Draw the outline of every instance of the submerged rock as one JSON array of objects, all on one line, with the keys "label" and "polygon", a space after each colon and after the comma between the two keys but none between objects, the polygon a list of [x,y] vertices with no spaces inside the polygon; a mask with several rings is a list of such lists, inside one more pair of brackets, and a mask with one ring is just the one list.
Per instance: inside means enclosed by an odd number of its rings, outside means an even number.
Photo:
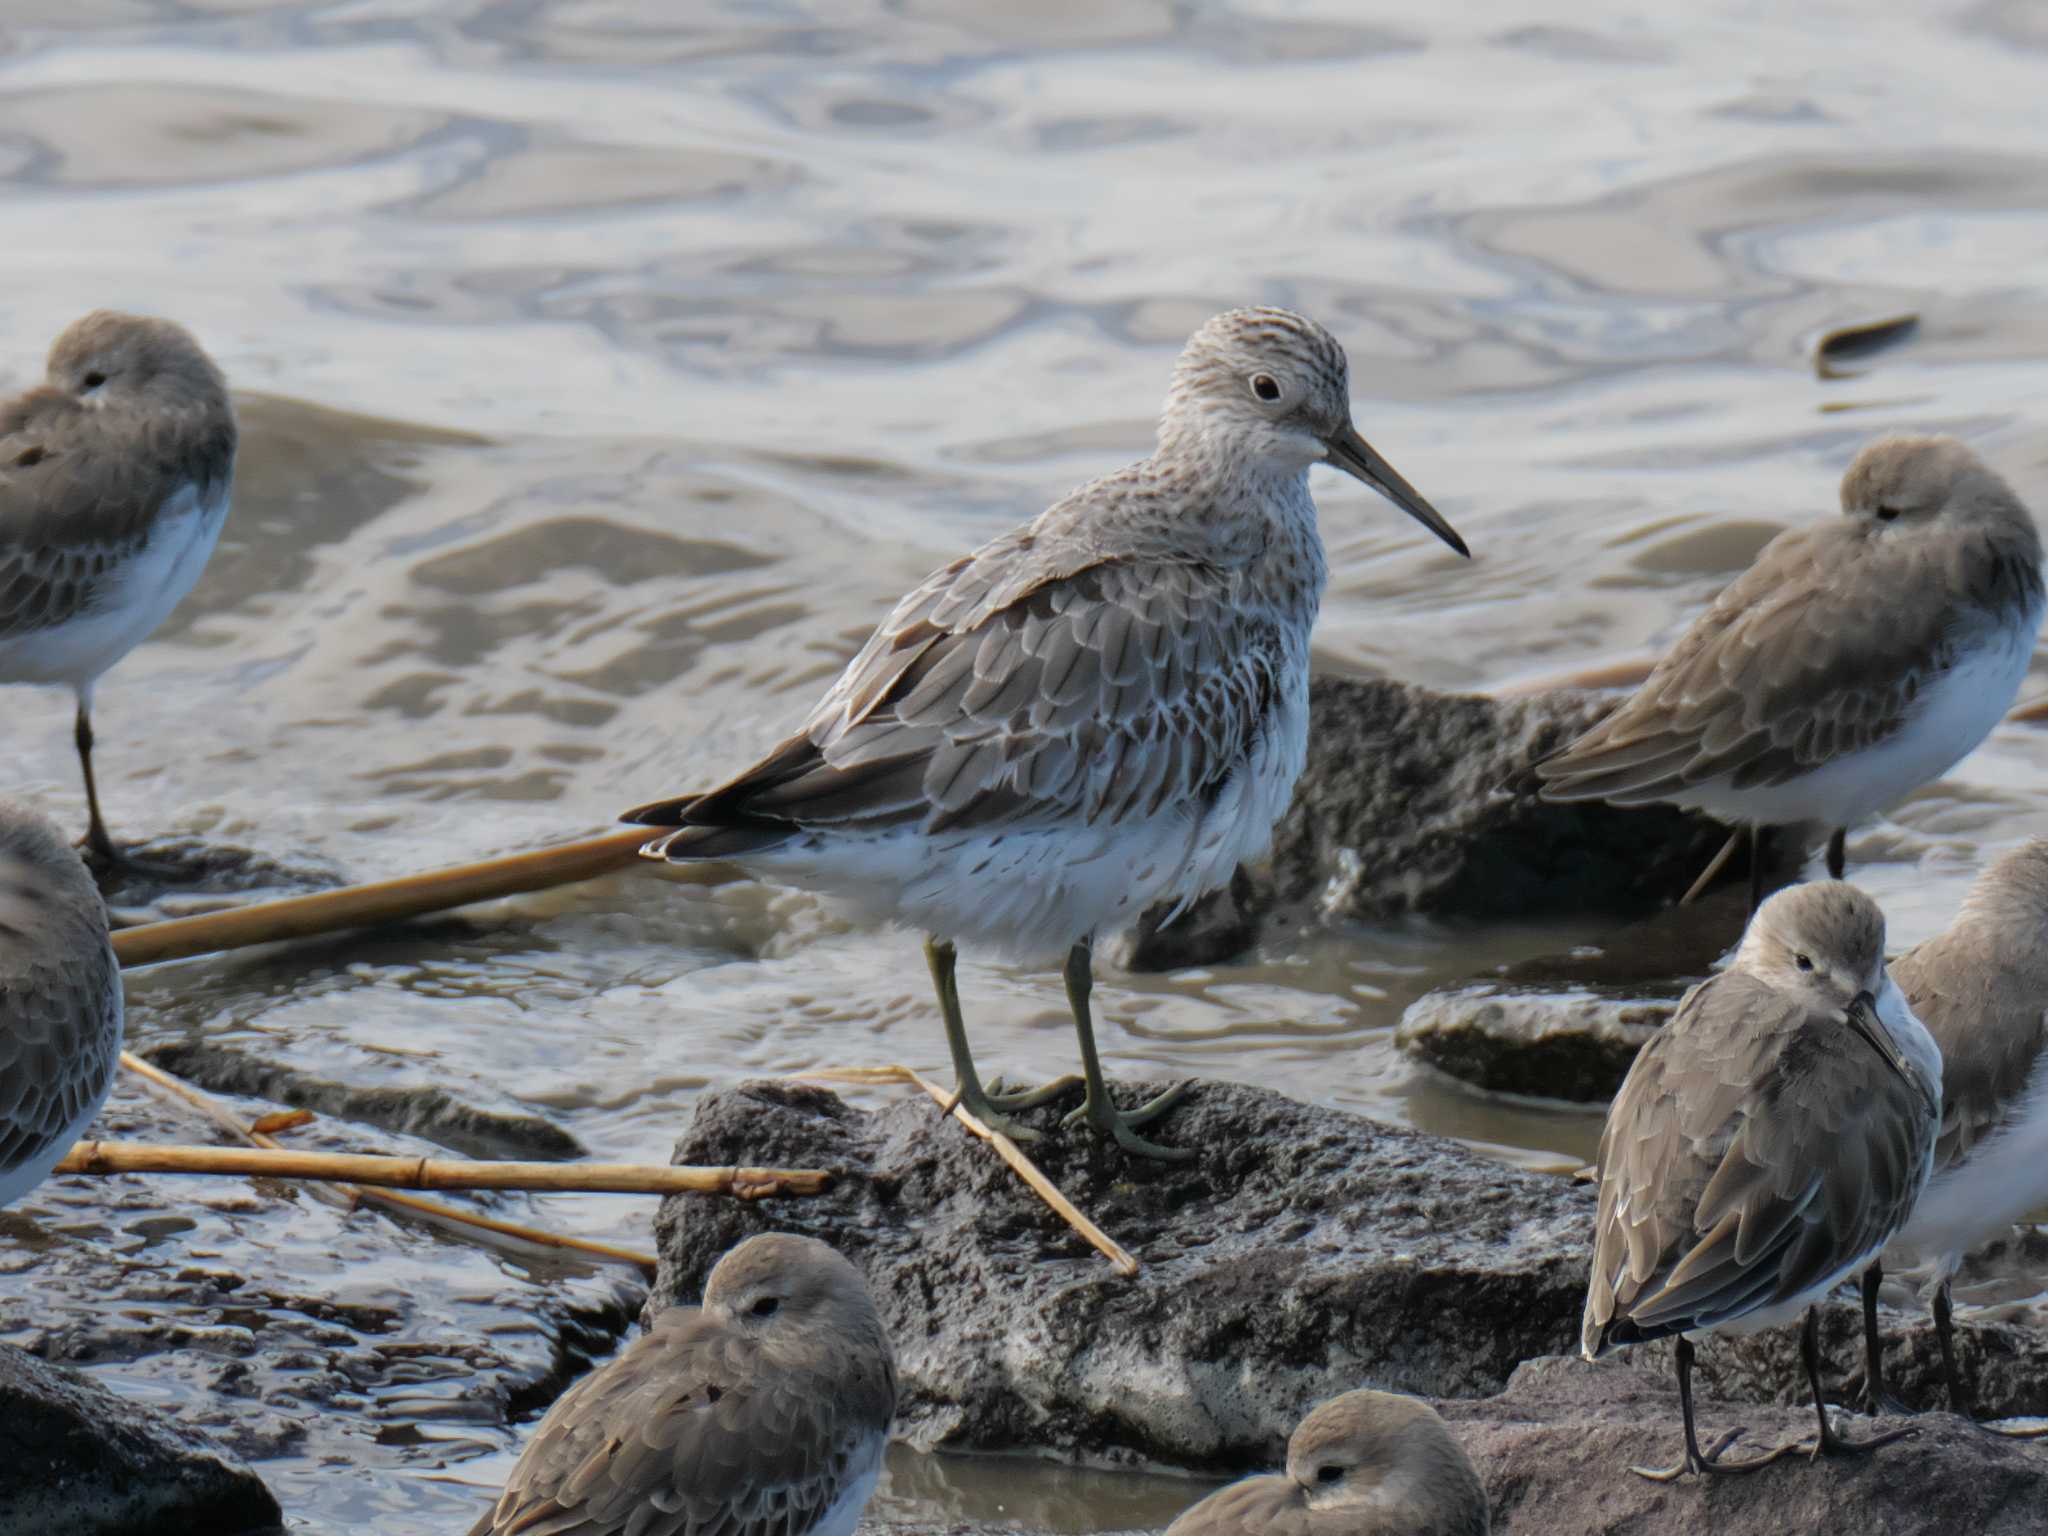
[{"label": "submerged rock", "polygon": [[[1614,698],[1564,689],[1511,699],[1447,693],[1389,679],[1322,678],[1311,684],[1309,760],[1266,867],[1249,871],[1248,889],[1212,895],[1172,925],[1141,924],[1129,954],[1132,965],[1150,969],[1220,960],[1245,948],[1280,909],[1308,908],[1321,918],[1377,922],[1413,915],[1464,920],[1644,912],[1680,897],[1726,840],[1728,829],[1710,818],[1665,807],[1617,808],[1597,803],[1555,804],[1538,799],[1530,769],[1613,709]],[[1745,873],[1738,857],[1723,878]]]},{"label": "submerged rock", "polygon": [[1430,1066],[1484,1090],[1579,1102],[1603,1102],[1613,1096],[1639,1049],[1675,1012],[1678,992],[1666,998],[1645,998],[1623,989],[1538,990],[1477,981],[1468,985],[1435,989],[1409,1006],[1395,1032],[1396,1047]]},{"label": "submerged rock", "polygon": [[[656,1224],[662,1263],[649,1308],[696,1300],[711,1263],[738,1241],[764,1229],[802,1232],[828,1240],[863,1268],[892,1335],[903,1384],[897,1431],[924,1448],[1008,1450],[1230,1470],[1276,1465],[1288,1434],[1306,1409],[1344,1387],[1367,1385],[1437,1397],[1498,1392],[1520,1360],[1568,1348],[1577,1335],[1593,1199],[1585,1188],[1487,1161],[1459,1144],[1241,1085],[1200,1082],[1153,1133],[1200,1155],[1184,1167],[1135,1162],[1085,1130],[1058,1131],[1056,1108],[1026,1117],[1049,1131],[1032,1153],[1050,1179],[1144,1265],[1137,1278],[1122,1278],[1017,1180],[995,1155],[920,1097],[868,1113],[814,1087],[762,1081],[704,1095],[676,1161],[838,1167],[847,1173],[826,1197],[746,1203],[688,1198],[666,1200]],[[1127,1096],[1159,1087],[1123,1083]]]},{"label": "submerged rock", "polygon": [[210,1532],[225,1536],[276,1528],[283,1518],[277,1501],[254,1473],[216,1448],[204,1435],[140,1403],[120,1397],[78,1372],[41,1362],[15,1348],[0,1345],[0,1531],[71,1536],[149,1536],[168,1531]]},{"label": "submerged rock", "polygon": [[[1660,1485],[1629,1474],[1629,1464],[1669,1465],[1681,1452],[1682,1426],[1675,1379],[1666,1358],[1641,1350],[1592,1365],[1575,1358],[1535,1360],[1518,1370],[1505,1392],[1485,1400],[1436,1404],[1479,1469],[1488,1493],[1495,1536],[1695,1536],[1702,1530],[1834,1536],[1953,1536],[2018,1536],[2040,1530],[2042,1499],[2048,1492],[2048,1447],[1989,1436],[1950,1414],[1928,1414],[1914,1420],[1915,1434],[1868,1455],[1809,1459],[1799,1454],[1753,1476],[1723,1476]],[[1703,1447],[1737,1425],[1744,1431],[1729,1453],[1745,1457],[1814,1432],[1812,1408],[1731,1403],[1713,1395],[1695,1376],[1697,1420]],[[1870,1421],[1855,1419],[1843,1427],[1858,1438],[1869,1432]],[[1700,1364],[1724,1342],[1717,1338],[1702,1346]]]}]

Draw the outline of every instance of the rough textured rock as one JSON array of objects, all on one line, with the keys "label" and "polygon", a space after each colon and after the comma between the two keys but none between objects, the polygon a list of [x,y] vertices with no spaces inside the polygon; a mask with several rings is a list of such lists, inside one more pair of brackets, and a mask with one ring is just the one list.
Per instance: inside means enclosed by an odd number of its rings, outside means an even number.
[{"label": "rough textured rock", "polygon": [[335,1119],[353,1120],[398,1134],[422,1137],[475,1158],[566,1159],[584,1155],[584,1148],[567,1130],[537,1115],[486,1110],[458,1100],[441,1088],[427,1085],[363,1087],[315,1077],[285,1065],[265,1061],[201,1037],[160,1042],[141,1052],[149,1061],[209,1091],[269,1100]]},{"label": "rough textured rock", "polygon": [[[832,1243],[864,1269],[894,1339],[905,1390],[897,1430],[924,1447],[1005,1449],[1235,1470],[1276,1464],[1293,1423],[1339,1381],[1438,1396],[1494,1393],[1521,1360],[1569,1347],[1578,1329],[1592,1201],[1587,1189],[1485,1160],[1458,1144],[1239,1085],[1201,1082],[1155,1133],[1201,1153],[1186,1167],[1136,1163],[1084,1131],[1052,1132],[1033,1152],[1048,1177],[1144,1264],[1136,1279],[1123,1279],[1021,1185],[988,1148],[945,1122],[922,1096],[866,1113],[817,1088],[765,1081],[704,1096],[677,1161],[840,1167],[849,1172],[828,1197],[749,1204],[680,1198],[666,1201],[656,1224],[662,1264],[649,1308],[696,1299],[711,1263],[742,1238],[766,1229],[811,1233]],[[1030,1118],[1052,1129],[1057,1109]]]},{"label": "rough textured rock", "polygon": [[[1564,745],[1614,707],[1614,698],[1565,689],[1513,699],[1447,693],[1386,679],[1319,678],[1312,684],[1309,756],[1292,805],[1278,828],[1269,867],[1250,872],[1249,890],[1215,894],[1165,930],[1142,924],[1129,961],[1142,969],[1220,960],[1246,946],[1275,909],[1305,907],[1324,918],[1381,921],[1408,915],[1481,920],[1530,914],[1637,913],[1676,900],[1724,843],[1728,829],[1708,818],[1665,808],[1619,809],[1595,803],[1559,805],[1537,799],[1529,770],[1535,761]],[[1736,858],[1724,878],[1742,876],[1743,860]],[[1176,931],[1209,935],[1206,946]]]},{"label": "rough textured rock", "polygon": [[[1669,1465],[1683,1441],[1675,1381],[1662,1360],[1616,1358],[1593,1365],[1569,1358],[1533,1361],[1517,1372],[1505,1393],[1487,1400],[1436,1404],[1471,1455],[1487,1487],[1495,1536],[1697,1536],[1698,1532],[1799,1533],[1803,1536],[1953,1536],[2016,1536],[2041,1530],[2043,1500],[2048,1494],[2048,1446],[1991,1437],[1946,1413],[1916,1419],[1914,1435],[1868,1455],[1810,1461],[1799,1455],[1749,1477],[1688,1478],[1667,1486],[1631,1476],[1628,1464]],[[1731,1454],[1747,1455],[1814,1432],[1811,1409],[1731,1404],[1695,1388],[1703,1445],[1733,1427],[1744,1428]],[[1869,1420],[1852,1420],[1843,1426],[1851,1434],[1868,1433]]]},{"label": "rough textured rock", "polygon": [[16,1349],[0,1345],[0,1531],[62,1533],[66,1536],[151,1536],[171,1530],[215,1532],[225,1536],[275,1528],[282,1518],[278,1503],[253,1472],[221,1453],[202,1435],[140,1403],[115,1395],[78,1372],[46,1364]]},{"label": "rough textured rock", "polygon": [[1395,1033],[1396,1046],[1416,1059],[1482,1089],[1578,1102],[1603,1102],[1613,1095],[1638,1050],[1675,1011],[1678,992],[1656,1000],[1617,989],[1539,990],[1479,982],[1433,990],[1408,1007]]}]

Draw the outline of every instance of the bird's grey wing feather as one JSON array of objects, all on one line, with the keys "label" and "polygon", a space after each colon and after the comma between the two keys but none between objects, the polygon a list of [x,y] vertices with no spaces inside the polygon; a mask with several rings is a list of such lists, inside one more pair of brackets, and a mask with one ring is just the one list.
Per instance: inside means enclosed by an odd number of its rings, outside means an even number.
[{"label": "bird's grey wing feather", "polygon": [[171,416],[110,418],[53,389],[37,388],[0,404],[0,640],[67,622],[100,601],[109,573],[146,543],[156,511],[180,486],[191,484],[208,498],[224,489],[232,468],[236,439],[232,418],[196,422]]},{"label": "bird's grey wing feather", "polygon": [[774,1366],[765,1368],[753,1340],[695,1309],[668,1310],[615,1361],[573,1386],[545,1416],[495,1505],[470,1536],[792,1536],[806,1533],[863,1471],[894,1409],[894,1367],[884,1358],[854,1383]]},{"label": "bird's grey wing feather", "polygon": [[1671,1024],[1641,1051],[1611,1109],[1600,1152],[1600,1199],[1583,1334],[1588,1351],[1726,1322],[1806,1290],[1852,1259],[1880,1247],[1908,1213],[1934,1133],[1933,1119],[1918,1091],[1842,1019],[1819,1016],[1741,972],[1728,972],[1693,989]]},{"label": "bird's grey wing feather", "polygon": [[750,771],[683,809],[675,854],[702,857],[716,842],[688,837],[690,827],[876,828],[914,823],[931,832],[1025,828],[1156,812],[1163,806],[1215,795],[1271,719],[1286,663],[1278,630],[1239,598],[1236,572],[1192,562],[1114,558],[1026,581],[1004,566],[1003,551],[987,551],[941,570],[907,597],[862,649],[798,734]]},{"label": "bird's grey wing feather", "polygon": [[2024,994],[2016,998],[1996,984],[2012,968],[2012,958],[1989,949],[1983,937],[1967,924],[1960,924],[1912,949],[1892,965],[1894,980],[1943,1053],[1942,1125],[1934,1159],[1937,1172],[1959,1163],[2019,1105],[2048,1045],[2048,994]]},{"label": "bird's grey wing feather", "polygon": [[[1921,568],[1930,557],[1914,548],[1890,556],[1867,547],[1868,529],[1843,519],[1783,533],[1719,596],[1629,699],[1575,742],[1536,767],[1548,798],[1644,803],[1680,796],[1690,787],[1719,782],[1740,789],[1783,783],[1836,756],[1860,751],[1885,741],[1905,723],[1926,683],[1954,664],[1973,634],[1939,607],[1896,604],[1882,595],[1896,586],[1954,578],[1991,608],[2038,599],[2040,576],[2015,569],[2004,551],[1990,542],[1967,543],[1949,552],[1967,568],[1954,574]],[[1841,572],[1853,565],[1856,584],[1845,586]]]},{"label": "bird's grey wing feather", "polygon": [[1218,1490],[1181,1513],[1167,1529],[1165,1536],[1312,1536],[1300,1488],[1288,1478],[1277,1474],[1248,1477]]}]

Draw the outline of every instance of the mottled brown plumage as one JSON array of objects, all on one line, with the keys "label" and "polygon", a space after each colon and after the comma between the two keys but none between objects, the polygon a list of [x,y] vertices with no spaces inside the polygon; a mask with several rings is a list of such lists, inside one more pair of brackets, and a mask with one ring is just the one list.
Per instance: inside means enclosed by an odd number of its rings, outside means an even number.
[{"label": "mottled brown plumage", "polygon": [[40,1183],[96,1115],[108,1094],[123,1040],[123,995],[101,896],[80,859],[49,820],[20,803],[0,799],[0,1207],[10,1203]]},{"label": "mottled brown plumage", "polygon": [[888,1341],[858,1270],[815,1239],[772,1234],[747,1240],[723,1257],[710,1273],[702,1308],[669,1308],[621,1355],[571,1388],[545,1416],[492,1510],[473,1527],[471,1536],[850,1536],[878,1470],[896,1400],[896,1374]]},{"label": "mottled brown plumage", "polygon": [[2033,519],[2003,480],[1953,437],[1881,440],[1860,454],[1843,480],[1841,517],[1783,532],[1717,598],[1617,711],[1537,769],[1551,800],[1603,799],[1626,805],[1670,801],[1750,824],[1820,823],[1845,828],[1888,807],[1968,754],[2009,705],[2032,649],[2043,606],[2040,541]]},{"label": "mottled brown plumage", "polygon": [[1300,1422],[1289,1441],[1286,1473],[1247,1478],[1216,1492],[1178,1516],[1166,1536],[1487,1536],[1491,1523],[1484,1489],[1468,1456],[1434,1409],[1409,1397],[1360,1389],[1322,1403]]}]

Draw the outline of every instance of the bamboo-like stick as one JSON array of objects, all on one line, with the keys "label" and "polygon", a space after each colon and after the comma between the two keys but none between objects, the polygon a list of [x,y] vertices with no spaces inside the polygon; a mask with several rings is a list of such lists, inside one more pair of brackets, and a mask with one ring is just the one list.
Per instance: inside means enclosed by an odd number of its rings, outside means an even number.
[{"label": "bamboo-like stick", "polygon": [[480,1161],[260,1148],[181,1146],[95,1140],[76,1143],[54,1170],[59,1173],[86,1174],[153,1173],[291,1178],[415,1189],[476,1189],[669,1195],[683,1193],[721,1194],[748,1201],[778,1195],[808,1196],[823,1193],[833,1181],[830,1171],[573,1162]]},{"label": "bamboo-like stick", "polygon": [[975,1136],[991,1144],[1002,1159],[1037,1196],[1128,1278],[1140,1271],[1139,1261],[1088,1218],[1026,1157],[1012,1138],[992,1129],[959,1104],[957,1096],[905,1065],[879,1067],[825,1069],[796,1075],[805,1080],[870,1085],[909,1083],[921,1089]]},{"label": "bamboo-like stick", "polygon": [[134,967],[210,953],[376,925],[595,878],[633,867],[638,849],[660,834],[657,829],[629,828],[567,844],[429,872],[116,930],[112,939],[121,966]]},{"label": "bamboo-like stick", "polygon": [[[658,1256],[648,1252],[555,1233],[494,1218],[427,1197],[399,1191],[351,1184],[338,1187],[351,1200],[365,1200],[459,1227],[476,1228],[541,1247],[567,1250],[608,1262],[628,1264],[651,1273],[658,1268]],[[231,1136],[252,1146],[283,1150],[273,1137],[257,1132],[198,1088],[125,1050],[120,1057],[122,1066],[195,1108]]]}]

